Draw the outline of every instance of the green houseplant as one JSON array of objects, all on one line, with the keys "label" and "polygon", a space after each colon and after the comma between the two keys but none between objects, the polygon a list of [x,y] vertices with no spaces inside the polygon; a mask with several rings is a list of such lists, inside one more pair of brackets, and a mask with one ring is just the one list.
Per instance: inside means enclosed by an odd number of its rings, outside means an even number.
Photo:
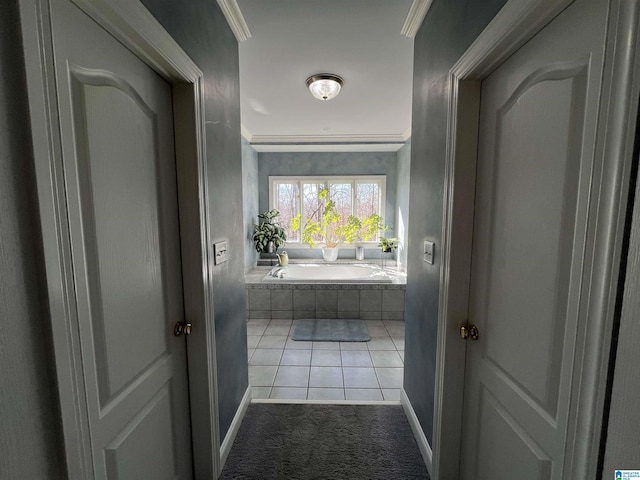
[{"label": "green houseplant", "polygon": [[[318,241],[324,243],[323,254],[326,260],[331,261],[337,259],[337,248],[340,243],[351,243],[361,241],[372,241],[380,232],[389,229],[384,224],[382,218],[377,214],[373,214],[362,221],[351,214],[343,223],[343,219],[335,209],[335,202],[329,198],[329,189],[325,188],[319,192],[318,197],[323,202],[307,219],[302,231],[302,242],[308,244],[310,248],[314,247]],[[302,216],[298,214],[292,219],[291,228],[295,231],[300,228]],[[313,220],[321,209],[320,220]],[[330,250],[330,254],[325,253]]]},{"label": "green houseplant", "polygon": [[[325,188],[320,191],[318,195],[319,199],[326,202],[320,204],[312,214],[307,219],[302,232],[302,242],[307,244],[312,248],[316,245],[318,236],[327,248],[336,248],[342,239],[342,235],[337,225],[340,221],[340,217],[335,209],[335,202],[328,199],[329,190]],[[292,230],[297,231],[300,227],[302,214],[300,213],[292,219],[291,224]],[[313,220],[316,215],[322,208],[322,213],[319,220]]]},{"label": "green houseplant", "polygon": [[378,246],[381,247],[382,251],[386,253],[392,252],[392,251],[396,249],[398,245],[398,238],[390,238],[380,237]]},{"label": "green houseplant", "polygon": [[361,221],[356,216],[349,216],[345,225],[338,228],[339,232],[345,243],[351,243],[363,241],[371,241],[381,232],[387,231],[389,227],[385,226],[381,216],[377,214],[373,214]]},{"label": "green houseplant", "polygon": [[252,239],[255,243],[255,247],[258,252],[265,253],[271,253],[276,252],[279,248],[284,246],[286,241],[286,235],[285,231],[276,220],[280,213],[277,209],[273,209],[270,211],[261,213],[257,216],[261,220],[259,224],[254,224],[254,231]]}]

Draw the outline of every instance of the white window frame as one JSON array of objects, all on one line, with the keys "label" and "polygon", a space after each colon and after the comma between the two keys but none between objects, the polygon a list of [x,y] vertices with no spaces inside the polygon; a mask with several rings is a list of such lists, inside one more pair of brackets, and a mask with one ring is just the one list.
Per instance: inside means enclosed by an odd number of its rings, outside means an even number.
[{"label": "white window frame", "polygon": [[[279,183],[298,183],[299,187],[298,194],[296,214],[302,212],[302,184],[307,183],[324,184],[326,188],[331,183],[351,183],[353,187],[352,190],[352,213],[356,207],[356,190],[355,185],[358,183],[378,183],[380,190],[380,201],[379,214],[385,222],[386,220],[385,216],[386,196],[386,175],[349,175],[331,176],[327,175],[309,176],[302,176],[289,175],[285,176],[269,176],[269,210],[275,208],[276,188]],[[301,241],[296,242],[287,240],[286,244],[291,247],[309,247]],[[367,248],[377,247],[378,243],[378,239],[371,241],[359,242]],[[346,247],[353,246],[353,244],[340,243],[339,247]],[[298,237],[302,238],[301,234],[302,226]]]}]

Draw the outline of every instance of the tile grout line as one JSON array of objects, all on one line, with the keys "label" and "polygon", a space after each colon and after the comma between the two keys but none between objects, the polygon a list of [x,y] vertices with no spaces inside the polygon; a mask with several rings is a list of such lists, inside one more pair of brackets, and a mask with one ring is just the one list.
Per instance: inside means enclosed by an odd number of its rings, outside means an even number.
[{"label": "tile grout line", "polygon": [[346,392],[346,388],[344,372],[344,365],[342,357],[342,346],[339,342],[338,347],[339,345],[339,350],[338,350],[340,358],[340,368],[342,379],[342,389],[343,397],[346,401],[347,397]]}]

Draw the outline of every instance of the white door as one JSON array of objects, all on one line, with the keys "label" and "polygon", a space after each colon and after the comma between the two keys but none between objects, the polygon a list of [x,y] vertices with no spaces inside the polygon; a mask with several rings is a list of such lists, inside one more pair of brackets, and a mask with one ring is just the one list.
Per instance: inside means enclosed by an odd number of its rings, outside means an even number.
[{"label": "white door", "polygon": [[479,328],[479,339],[468,339],[464,396],[461,477],[466,480],[537,479],[562,479],[566,435],[571,413],[569,409],[577,331],[580,326],[583,257],[585,249],[595,138],[595,124],[601,77],[607,2],[599,0],[576,1],[482,82],[469,323]]},{"label": "white door", "polygon": [[83,368],[94,474],[97,479],[188,479],[192,477],[191,444],[185,338],[173,336],[173,324],[183,319],[183,306],[171,87],[145,64],[67,0],[53,0],[51,13],[65,180]]}]

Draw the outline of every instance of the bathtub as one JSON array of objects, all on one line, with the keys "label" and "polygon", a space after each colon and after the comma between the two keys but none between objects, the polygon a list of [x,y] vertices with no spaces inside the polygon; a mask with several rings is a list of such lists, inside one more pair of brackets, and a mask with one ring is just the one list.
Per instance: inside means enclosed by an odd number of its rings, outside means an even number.
[{"label": "bathtub", "polygon": [[285,267],[275,267],[263,278],[263,282],[311,283],[392,283],[393,279],[380,267],[376,265],[364,264],[290,264]]}]

